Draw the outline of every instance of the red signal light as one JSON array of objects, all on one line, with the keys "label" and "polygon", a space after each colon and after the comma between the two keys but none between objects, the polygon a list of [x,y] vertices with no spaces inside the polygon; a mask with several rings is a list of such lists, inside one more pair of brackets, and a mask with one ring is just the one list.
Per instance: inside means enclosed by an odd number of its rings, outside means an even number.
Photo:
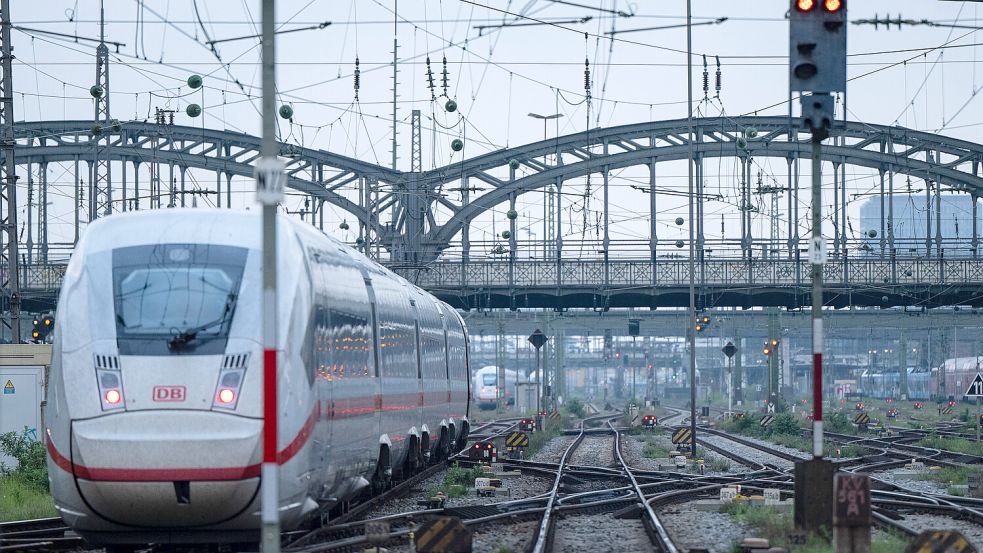
[{"label": "red signal light", "polygon": [[799,11],[806,12],[810,11],[815,8],[816,4],[815,0],[796,0],[796,6]]},{"label": "red signal light", "polygon": [[[838,12],[843,6],[842,0],[824,0],[823,4],[826,11],[833,13]],[[808,0],[806,0],[811,4],[814,3]],[[800,5],[803,0],[799,0]]]}]

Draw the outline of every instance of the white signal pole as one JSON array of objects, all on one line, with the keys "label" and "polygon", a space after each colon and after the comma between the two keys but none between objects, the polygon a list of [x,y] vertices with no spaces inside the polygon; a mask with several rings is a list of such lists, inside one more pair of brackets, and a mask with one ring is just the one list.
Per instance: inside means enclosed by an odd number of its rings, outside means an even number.
[{"label": "white signal pole", "polygon": [[276,224],[277,206],[283,196],[283,165],[279,162],[275,131],[275,53],[274,32],[275,0],[262,0],[262,156],[255,166],[257,185],[257,199],[262,205],[262,318],[264,422],[262,446],[263,455],[261,469],[261,552],[266,553],[280,553],[279,487],[278,444],[277,371],[278,352],[277,325]]}]

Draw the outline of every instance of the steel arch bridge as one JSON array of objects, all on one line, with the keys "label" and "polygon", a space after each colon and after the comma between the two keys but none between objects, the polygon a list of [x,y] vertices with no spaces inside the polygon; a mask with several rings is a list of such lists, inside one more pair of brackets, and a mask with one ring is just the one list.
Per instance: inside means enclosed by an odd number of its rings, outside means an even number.
[{"label": "steel arch bridge", "polygon": [[[675,304],[688,273],[678,262],[666,258],[671,246],[657,236],[658,194],[648,194],[650,230],[647,259],[612,259],[607,204],[611,171],[638,166],[648,169],[649,190],[656,190],[658,163],[688,159],[690,147],[685,119],[596,129],[481,155],[426,172],[403,172],[324,151],[282,143],[281,154],[287,163],[288,186],[314,200],[309,219],[314,223],[326,203],[351,214],[359,223],[359,247],[387,252],[390,265],[462,307],[558,307]],[[968,248],[927,229],[921,255],[906,260],[895,241],[892,219],[882,211],[879,238],[860,259],[850,258],[857,245],[847,238],[845,208],[832,214],[838,224],[827,279],[836,283],[829,292],[848,304],[922,304],[927,299],[974,303],[983,278],[976,261],[978,237],[976,206],[983,189],[980,173],[983,145],[904,128],[849,122],[839,125],[823,150],[823,160],[833,166],[835,198],[846,200],[846,165],[870,168],[880,173],[880,194],[893,194],[895,174],[925,181],[927,203],[939,198],[944,187],[972,197],[974,227]],[[103,145],[100,154],[116,164],[114,188],[108,191],[112,211],[142,208],[143,190],[151,190],[150,206],[183,205],[187,170],[214,172],[217,205],[231,205],[232,176],[249,177],[260,150],[259,138],[240,133],[164,124],[129,122],[105,128],[102,136],[93,136],[91,121],[17,122],[15,156],[17,165],[74,163],[76,191],[90,198],[88,213],[76,214],[76,225],[99,216],[90,177],[87,191],[78,166],[91,165],[97,139]],[[700,256],[699,281],[719,303],[797,305],[804,296],[797,221],[798,159],[810,157],[809,133],[787,117],[723,117],[694,119],[694,144],[698,200],[703,200],[703,162],[709,158],[737,158],[748,177],[752,159],[779,158],[786,161],[788,184],[788,238],[783,259],[756,257],[749,212],[743,216],[739,259],[705,259],[702,201],[697,201],[696,248]],[[600,175],[598,191],[604,197],[603,259],[587,263],[565,258],[562,234],[556,231],[552,258],[534,263],[517,259],[516,221],[510,220],[511,236],[501,258],[490,261],[471,259],[470,225],[475,218],[505,201],[513,208],[519,195],[553,186],[556,191],[556,230],[562,223],[563,184],[586,175]],[[37,258],[29,253],[25,289],[40,290],[55,283],[36,276],[42,270],[56,278],[58,271],[47,264],[46,208],[39,204]],[[440,254],[459,238],[461,258],[452,262]],[[141,167],[154,166],[157,181],[140,183]],[[160,167],[169,167],[171,178],[164,181]],[[459,201],[441,192],[460,190]],[[749,203],[750,186],[743,186],[742,194]]]}]

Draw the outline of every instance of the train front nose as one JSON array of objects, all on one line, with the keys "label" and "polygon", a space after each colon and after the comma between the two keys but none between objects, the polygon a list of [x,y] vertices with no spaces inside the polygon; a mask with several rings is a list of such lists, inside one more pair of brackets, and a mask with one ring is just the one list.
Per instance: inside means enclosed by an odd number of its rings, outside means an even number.
[{"label": "train front nose", "polygon": [[233,519],[244,514],[257,495],[259,484],[259,444],[262,421],[222,413],[195,411],[169,411],[165,417],[158,411],[120,413],[116,415],[72,422],[71,461],[78,488],[86,503],[103,518],[120,524],[133,526],[176,527],[205,526]]}]

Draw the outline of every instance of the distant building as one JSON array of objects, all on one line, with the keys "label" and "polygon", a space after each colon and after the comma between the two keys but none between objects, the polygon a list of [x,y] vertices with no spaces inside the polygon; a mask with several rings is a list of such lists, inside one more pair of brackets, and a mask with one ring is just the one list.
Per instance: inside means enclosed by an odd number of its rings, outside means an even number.
[{"label": "distant building", "polygon": [[[921,255],[925,253],[927,231],[931,242],[931,252],[937,252],[937,231],[941,231],[942,247],[947,256],[964,256],[970,254],[973,225],[973,209],[971,196],[963,194],[942,196],[940,206],[936,206],[936,197],[932,196],[929,214],[925,194],[887,196],[884,201],[884,232],[885,248],[889,247],[886,243],[888,236],[888,217],[893,203],[893,230],[895,247],[899,256]],[[879,252],[882,228],[881,221],[881,197],[870,197],[860,206],[860,232],[873,252]],[[877,232],[876,237],[870,237],[869,231]],[[983,224],[977,230],[983,235]],[[938,207],[941,215],[937,222]],[[931,229],[926,229],[930,219]]]}]

